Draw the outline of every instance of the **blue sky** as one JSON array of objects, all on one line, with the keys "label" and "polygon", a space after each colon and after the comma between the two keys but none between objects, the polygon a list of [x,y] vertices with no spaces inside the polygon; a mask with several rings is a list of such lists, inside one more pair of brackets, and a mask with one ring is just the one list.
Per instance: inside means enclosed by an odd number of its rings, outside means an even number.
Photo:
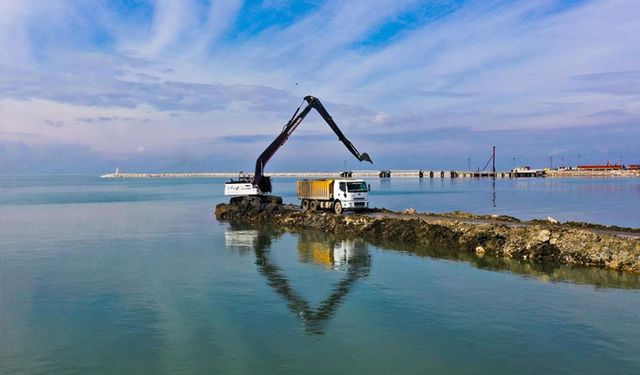
[{"label": "blue sky", "polygon": [[[550,156],[559,164],[620,162],[640,164],[640,5],[634,0],[604,1],[415,1],[411,0],[347,1],[261,1],[147,0],[127,1],[3,0],[0,4],[0,171],[6,173],[96,173],[113,170],[185,171],[250,170],[257,156],[275,136],[306,94],[319,97],[354,145],[371,155],[377,168],[464,169],[470,157],[474,166],[483,165],[493,144],[498,148],[498,168],[511,168],[514,164],[548,166]],[[349,169],[362,168],[314,113],[269,164],[268,170],[338,170],[347,159]]]}]

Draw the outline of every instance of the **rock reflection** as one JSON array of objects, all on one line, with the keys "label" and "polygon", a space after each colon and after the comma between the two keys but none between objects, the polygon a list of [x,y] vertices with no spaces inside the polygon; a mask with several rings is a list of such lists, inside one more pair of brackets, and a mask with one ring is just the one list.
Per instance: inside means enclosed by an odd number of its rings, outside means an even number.
[{"label": "rock reflection", "polygon": [[542,282],[566,282],[591,285],[604,288],[633,289],[640,289],[640,275],[632,273],[589,267],[543,263],[534,263],[524,262],[512,259],[481,256],[451,248],[441,243],[434,246],[410,245],[387,241],[373,243],[377,246],[389,250],[408,252],[418,256],[466,262],[477,268],[495,271],[505,271],[535,278]]},{"label": "rock reflection", "polygon": [[256,258],[256,265],[260,274],[264,276],[270,286],[287,302],[288,308],[300,318],[304,325],[307,332],[313,334],[323,334],[326,323],[335,313],[354,284],[361,278],[370,274],[371,260],[366,242],[358,239],[354,240],[338,239],[329,233],[309,232],[299,233],[297,248],[299,262],[314,264],[333,270],[345,273],[344,277],[336,284],[332,288],[328,296],[315,308],[290,285],[289,280],[283,273],[281,268],[272,261],[269,256],[272,240],[277,237],[276,233],[265,228],[255,229],[229,228],[225,233],[225,243],[228,248],[232,248],[242,251],[253,251]]}]

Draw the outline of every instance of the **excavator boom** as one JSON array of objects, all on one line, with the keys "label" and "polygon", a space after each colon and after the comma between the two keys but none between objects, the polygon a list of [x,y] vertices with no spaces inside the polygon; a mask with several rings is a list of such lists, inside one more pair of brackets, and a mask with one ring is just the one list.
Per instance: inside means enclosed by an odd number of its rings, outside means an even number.
[{"label": "excavator boom", "polygon": [[299,107],[289,121],[284,127],[282,131],[266,149],[262,153],[258,158],[256,162],[255,171],[253,179],[253,183],[261,193],[268,193],[272,191],[270,180],[267,176],[264,176],[264,168],[268,162],[278,150],[283,145],[312,109],[315,109],[327,123],[338,137],[338,138],[359,161],[366,161],[372,163],[371,159],[367,153],[360,153],[356,148],[344,135],[317,97],[307,96],[303,99],[308,103],[301,111]]}]

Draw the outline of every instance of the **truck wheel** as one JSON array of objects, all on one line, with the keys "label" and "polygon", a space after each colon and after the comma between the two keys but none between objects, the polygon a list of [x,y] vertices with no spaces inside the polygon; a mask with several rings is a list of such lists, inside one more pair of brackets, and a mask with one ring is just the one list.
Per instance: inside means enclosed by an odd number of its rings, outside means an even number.
[{"label": "truck wheel", "polygon": [[309,209],[312,211],[317,211],[318,209],[318,202],[315,200],[314,200],[310,202]]},{"label": "truck wheel", "polygon": [[301,207],[303,211],[307,211],[309,208],[309,201],[305,199],[303,199],[301,203]]},{"label": "truck wheel", "polygon": [[340,201],[336,201],[334,205],[334,212],[339,215],[342,214],[343,210],[343,209],[342,205]]}]

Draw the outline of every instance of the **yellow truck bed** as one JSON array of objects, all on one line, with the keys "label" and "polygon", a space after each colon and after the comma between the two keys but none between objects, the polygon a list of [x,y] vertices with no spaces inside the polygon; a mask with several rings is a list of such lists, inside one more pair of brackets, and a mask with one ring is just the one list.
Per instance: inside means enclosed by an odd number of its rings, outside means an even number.
[{"label": "yellow truck bed", "polygon": [[323,179],[321,180],[301,180],[297,181],[297,197],[301,199],[320,200],[328,200],[333,198],[333,189],[334,179]]}]

